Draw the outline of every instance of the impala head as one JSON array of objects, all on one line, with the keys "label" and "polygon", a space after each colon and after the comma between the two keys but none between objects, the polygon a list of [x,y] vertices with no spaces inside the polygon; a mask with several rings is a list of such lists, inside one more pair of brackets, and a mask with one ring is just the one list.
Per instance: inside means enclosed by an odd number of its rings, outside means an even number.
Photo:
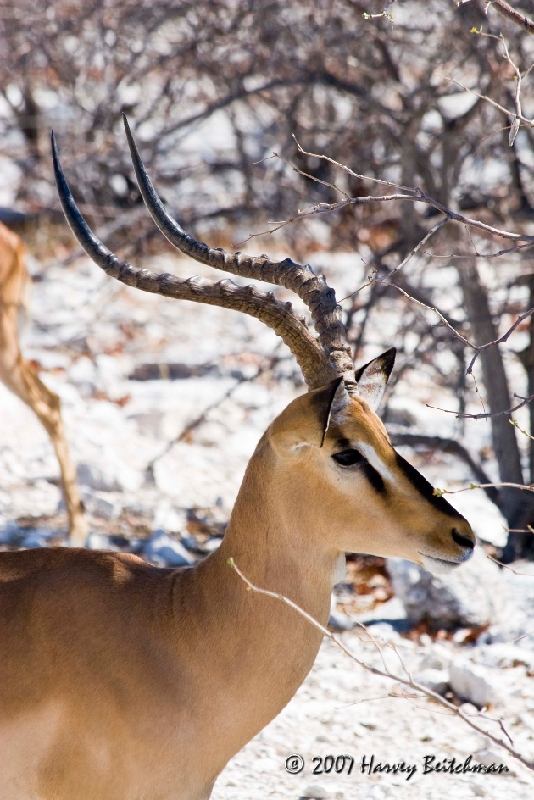
[{"label": "impala head", "polygon": [[411,560],[436,573],[445,574],[471,557],[475,543],[475,537],[468,522],[443,498],[434,495],[431,484],[392,447],[384,426],[374,410],[380,401],[394,362],[395,350],[391,349],[361,369],[349,394],[342,379],[298,398],[286,408],[269,429],[270,443],[276,454],[278,468],[281,472],[280,493],[288,508],[298,508],[299,520],[308,519],[310,529],[329,546],[341,552],[364,552],[382,556],[397,556]]},{"label": "impala head", "polygon": [[271,425],[263,441],[268,443],[280,500],[309,520],[310,529],[333,549],[407,558],[436,572],[446,572],[469,559],[476,541],[468,522],[445,499],[435,496],[427,480],[395,451],[376,412],[394,363],[394,347],[355,372],[347,334],[333,289],[307,265],[295,264],[290,258],[275,262],[265,255],[256,258],[212,248],[188,235],[164,208],[146,172],[125,118],[124,122],[137,180],[144,202],[159,229],[176,248],[200,262],[234,274],[283,286],[295,292],[306,304],[319,337],[312,336],[305,319],[294,314],[290,303],[280,303],[271,292],[263,293],[250,286],[238,286],[228,280],[212,283],[198,277],[182,281],[168,274],[159,275],[137,268],[112,254],[93,234],[78,210],[60,166],[53,133],[52,146],[56,179],[63,211],[74,234],[89,256],[107,273],[129,285],[161,295],[232,308],[260,319],[279,334],[298,360],[310,392],[294,400]]}]

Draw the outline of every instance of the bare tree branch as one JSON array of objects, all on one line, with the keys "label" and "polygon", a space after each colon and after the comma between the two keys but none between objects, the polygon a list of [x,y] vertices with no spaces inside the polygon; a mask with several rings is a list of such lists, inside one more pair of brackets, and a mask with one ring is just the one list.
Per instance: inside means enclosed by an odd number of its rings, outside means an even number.
[{"label": "bare tree branch", "polygon": [[[483,413],[473,414],[464,413],[460,414],[455,411],[449,409],[445,409],[428,404],[424,404],[429,408],[441,411],[445,413],[454,414],[456,418],[481,419],[486,419],[504,415],[508,415],[518,410],[534,400],[534,394],[528,397],[523,399],[520,403],[513,407],[505,410],[491,413],[487,412]],[[494,342],[484,346],[485,348],[491,344],[497,344]],[[512,484],[500,484],[503,485],[514,485]],[[484,348],[479,348],[480,350]]]},{"label": "bare tree branch", "polygon": [[493,7],[503,16],[508,19],[509,19],[528,33],[534,34],[534,22],[502,0],[491,0],[487,5],[486,13],[489,8]]}]

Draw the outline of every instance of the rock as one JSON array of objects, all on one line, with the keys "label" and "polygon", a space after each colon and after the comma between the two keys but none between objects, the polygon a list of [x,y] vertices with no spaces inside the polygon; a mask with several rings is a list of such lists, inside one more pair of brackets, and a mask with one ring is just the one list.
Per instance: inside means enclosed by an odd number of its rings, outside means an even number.
[{"label": "rock", "polygon": [[[463,702],[460,706],[460,710],[467,716],[478,716],[479,710],[476,706],[469,702]],[[486,741],[486,737],[484,737],[484,742]]]},{"label": "rock", "polygon": [[497,643],[492,645],[484,646],[477,648],[476,654],[478,662],[488,667],[504,669],[517,667],[522,665],[527,667],[527,673],[534,674],[534,651],[512,644]]},{"label": "rock", "polygon": [[344,631],[351,630],[355,627],[356,622],[337,608],[337,598],[335,593],[333,592],[331,596],[331,602],[330,615],[328,623],[328,629],[336,631]]},{"label": "rock", "polygon": [[469,628],[460,628],[455,631],[452,637],[452,641],[454,645],[458,645],[460,646],[468,643],[471,638],[472,634],[472,630]]},{"label": "rock", "polygon": [[500,700],[497,682],[498,674],[494,676],[489,669],[469,662],[461,655],[452,660],[449,672],[449,680],[451,687],[457,696],[479,708],[495,705]]},{"label": "rock", "polygon": [[327,800],[329,794],[326,789],[319,785],[314,784],[306,787],[300,800]]},{"label": "rock", "polygon": [[163,530],[170,533],[180,534],[186,530],[186,514],[184,510],[172,507],[170,503],[166,502],[159,503],[154,512],[152,525],[154,530]]},{"label": "rock", "polygon": [[435,649],[423,658],[420,665],[420,671],[433,670],[447,670],[452,657],[448,654],[439,651]]},{"label": "rock", "polygon": [[94,387],[95,368],[93,362],[87,356],[82,356],[75,361],[68,369],[68,378],[71,383],[82,386],[87,391],[91,391]]},{"label": "rock", "polygon": [[497,767],[501,764],[505,763],[503,760],[503,755],[493,749],[487,748],[480,751],[475,754],[474,757],[475,762],[482,764],[488,767],[492,765]]},{"label": "rock", "polygon": [[328,629],[335,631],[345,631],[352,630],[357,623],[347,615],[339,611],[336,610],[331,612],[328,623]]},{"label": "rock", "polygon": [[117,518],[119,516],[122,509],[122,504],[118,498],[114,498],[106,497],[104,493],[95,493],[93,496],[89,505],[90,509],[95,516],[109,520]]},{"label": "rock", "polygon": [[392,579],[393,591],[403,602],[408,618],[414,625],[424,619],[435,627],[449,629],[461,627],[480,627],[499,621],[505,602],[505,590],[498,566],[487,559],[482,549],[477,547],[471,560],[448,575],[437,576],[430,573],[422,567],[403,559],[387,558],[387,569]]},{"label": "rock", "polygon": [[0,544],[10,544],[16,541],[20,536],[21,532],[17,525],[12,522],[6,522],[3,518],[0,522]]},{"label": "rock", "polygon": [[98,465],[94,463],[86,462],[79,463],[76,470],[78,483],[82,486],[86,486],[97,491],[112,492],[137,491],[142,482],[142,478],[138,472],[130,466],[118,464],[108,459],[103,459]]},{"label": "rock", "polygon": [[21,543],[21,547],[26,548],[35,548],[46,547],[49,545],[50,531],[45,531],[37,529],[31,532],[25,536]]},{"label": "rock", "polygon": [[223,540],[222,538],[218,537],[214,537],[206,541],[203,545],[203,551],[207,553],[213,552],[219,548]]},{"label": "rock", "polygon": [[104,465],[100,466],[88,463],[79,463],[76,470],[78,483],[98,491],[120,491],[120,487],[115,477],[111,475]]},{"label": "rock", "polygon": [[449,676],[447,670],[427,668],[414,675],[414,681],[420,684],[434,692],[440,695],[444,695],[449,690]]},{"label": "rock", "polygon": [[159,530],[154,533],[146,543],[143,552],[144,555],[153,562],[161,566],[177,567],[186,566],[191,566],[196,562],[182,544],[176,541],[163,531]]},{"label": "rock", "polygon": [[116,551],[119,549],[112,545],[108,536],[104,534],[100,533],[90,533],[87,538],[86,544],[86,548],[94,550],[111,550]]}]

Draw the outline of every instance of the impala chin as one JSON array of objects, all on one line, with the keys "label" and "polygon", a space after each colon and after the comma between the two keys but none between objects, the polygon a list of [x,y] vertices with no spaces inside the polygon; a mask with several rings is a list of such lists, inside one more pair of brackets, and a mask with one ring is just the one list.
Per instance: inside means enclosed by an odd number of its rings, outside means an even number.
[{"label": "impala chin", "polygon": [[423,567],[433,574],[439,576],[448,575],[461,565],[471,558],[473,552],[472,550],[467,552],[462,556],[457,559],[445,559],[420,553],[420,560]]}]

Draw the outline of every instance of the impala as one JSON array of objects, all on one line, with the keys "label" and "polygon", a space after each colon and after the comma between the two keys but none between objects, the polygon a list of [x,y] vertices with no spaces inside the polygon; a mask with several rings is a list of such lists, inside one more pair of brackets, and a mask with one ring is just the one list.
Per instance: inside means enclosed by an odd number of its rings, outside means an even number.
[{"label": "impala", "polygon": [[28,274],[25,262],[24,246],[18,236],[0,223],[0,380],[35,413],[50,437],[59,463],[65,503],[69,520],[70,539],[72,544],[83,545],[87,534],[85,518],[77,487],[75,470],[70,454],[64,431],[59,397],[40,380],[36,367],[22,356],[19,341],[19,321],[28,311]]},{"label": "impala", "polygon": [[298,360],[310,391],[291,402],[264,433],[249,463],[221,547],[193,569],[158,569],[131,555],[75,549],[45,549],[1,554],[1,709],[1,800],[207,800],[225,763],[286,706],[313,665],[322,635],[292,609],[251,593],[228,563],[230,558],[257,585],[287,596],[324,625],[328,619],[331,591],[343,572],[345,551],[404,557],[437,571],[452,570],[471,556],[475,541],[469,523],[442,498],[434,496],[430,484],[393,449],[376,411],[394,362],[393,348],[355,372],[335,292],[307,266],[215,250],[191,237],[167,214],[147,175],[126,122],[126,130],[141,194],[158,227],[178,249],[206,265],[293,289],[307,304],[319,336],[315,338],[289,305],[253,288],[195,278],[184,280],[139,269],[116,257],[94,236],[79,213],[62,172],[53,141],[54,163],[61,202],[71,229],[90,257],[112,277],[144,291],[232,308],[259,318],[281,336]]}]

